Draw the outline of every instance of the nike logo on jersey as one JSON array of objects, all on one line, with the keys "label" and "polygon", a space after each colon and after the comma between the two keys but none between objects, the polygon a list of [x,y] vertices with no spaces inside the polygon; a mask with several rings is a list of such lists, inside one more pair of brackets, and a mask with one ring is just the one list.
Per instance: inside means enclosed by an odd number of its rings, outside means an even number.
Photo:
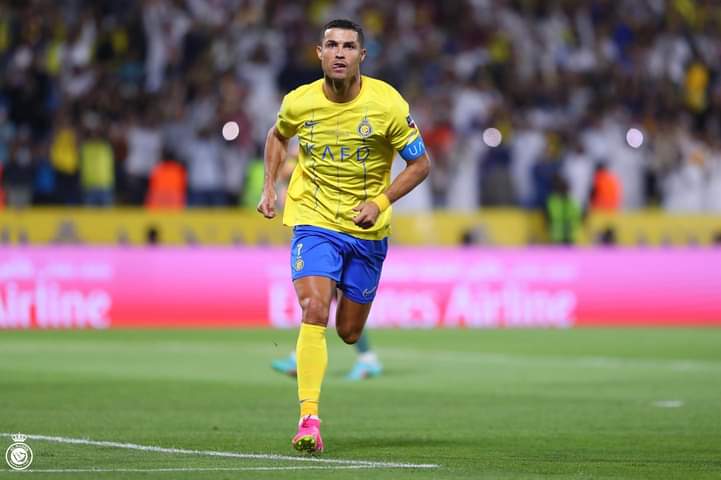
[{"label": "nike logo on jersey", "polygon": [[306,121],[305,120],[304,125],[307,128],[311,128],[318,124],[320,122],[318,121]]}]

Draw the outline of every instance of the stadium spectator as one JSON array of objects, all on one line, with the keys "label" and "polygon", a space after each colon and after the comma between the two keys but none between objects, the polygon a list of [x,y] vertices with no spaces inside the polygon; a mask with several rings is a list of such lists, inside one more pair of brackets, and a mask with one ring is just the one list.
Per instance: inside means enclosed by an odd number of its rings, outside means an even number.
[{"label": "stadium spectator", "polygon": [[546,149],[546,137],[542,129],[535,127],[521,115],[517,114],[515,120],[516,127],[509,142],[511,150],[511,176],[513,183],[513,188],[516,195],[516,204],[529,209],[534,203],[534,184],[532,176],[533,168],[541,159]]},{"label": "stadium spectator", "polygon": [[703,202],[708,212],[721,213],[721,139],[717,138],[711,141],[711,149],[708,161],[708,166],[707,170],[708,174],[707,182],[705,190],[705,198]]},{"label": "stadium spectator", "polygon": [[572,198],[580,208],[585,210],[588,205],[592,188],[593,177],[594,173],[594,165],[592,159],[585,150],[582,143],[577,139],[573,139],[571,148],[565,154],[562,163],[561,171],[569,189],[569,193]]},{"label": "stadium spectator", "polygon": [[447,197],[451,172],[453,165],[453,157],[456,138],[450,120],[447,116],[447,107],[442,105],[438,105],[439,115],[426,131],[425,129],[424,140],[429,151],[433,155],[434,161],[434,167],[430,179],[430,183],[432,191],[433,206],[437,208],[443,208],[447,206]]},{"label": "stadium spectator", "polygon": [[0,101],[0,166],[7,164],[9,159],[12,142],[15,134],[15,126],[9,121],[7,107]]},{"label": "stadium spectator", "polygon": [[591,194],[591,209],[603,211],[618,211],[621,205],[622,193],[621,185],[617,177],[613,172],[609,170],[605,163],[599,163],[595,169]]},{"label": "stadium spectator", "polygon": [[175,160],[170,152],[166,150],[162,157],[162,161],[155,166],[151,174],[148,191],[145,203],[146,207],[153,209],[181,209],[185,207],[186,203],[186,188],[187,183],[186,174],[184,166]]},{"label": "stadium spectator", "polygon": [[248,167],[243,190],[243,195],[241,201],[241,205],[248,210],[253,210],[257,205],[257,200],[262,193],[264,181],[264,165],[262,159],[258,158],[250,160]]},{"label": "stadium spectator", "polygon": [[544,212],[550,241],[554,244],[563,245],[574,245],[577,241],[579,232],[583,218],[583,214],[581,206],[570,193],[568,184],[564,178],[559,174],[554,177],[552,190],[546,201]]},{"label": "stadium spectator", "polygon": [[67,205],[79,203],[79,154],[78,145],[79,141],[77,131],[67,112],[59,111],[55,125],[55,130],[52,135],[50,151],[50,160],[55,172],[58,203]]},{"label": "stadium spectator", "polygon": [[560,174],[561,165],[560,164],[561,140],[558,134],[553,133],[548,135],[545,144],[546,146],[544,154],[538,163],[535,164],[532,171],[534,198],[533,207],[539,210],[544,210],[547,200],[552,191],[554,179]]},{"label": "stadium spectator", "polygon": [[32,161],[32,149],[29,129],[23,128],[18,134],[14,143],[11,148],[10,157],[9,161],[3,169],[2,179],[6,198],[7,205],[15,208],[30,206],[33,194],[33,179],[34,175]]},{"label": "stadium spectator", "polygon": [[33,197],[32,201],[33,205],[50,205],[56,203],[55,195],[56,191],[55,173],[48,157],[48,149],[46,143],[42,142],[38,142],[32,147],[33,157],[32,163],[34,168],[33,193]]},{"label": "stadium spectator", "polygon": [[197,136],[191,139],[188,143],[187,151],[188,159],[188,184],[189,190],[188,205],[194,207],[215,207],[223,205],[225,201],[223,170],[220,139],[214,136],[210,126],[206,126],[199,131]]},{"label": "stadium spectator", "polygon": [[488,149],[482,159],[481,163],[480,184],[480,195],[479,204],[484,207],[503,206],[511,206],[515,205],[516,199],[516,195],[513,189],[513,184],[511,174],[511,150],[506,142]]},{"label": "stadium spectator", "polygon": [[124,162],[126,187],[130,203],[134,205],[142,205],[146,200],[149,181],[151,173],[161,158],[163,144],[161,131],[155,119],[156,113],[150,110],[150,105],[133,117],[127,129],[127,157]]},{"label": "stadium spectator", "polygon": [[681,153],[678,138],[677,128],[674,122],[662,114],[655,123],[654,141],[651,154],[649,155],[647,167],[645,175],[645,186],[644,195],[648,204],[652,206],[659,206],[664,198],[663,187],[664,179],[668,177],[674,169],[680,162]]},{"label": "stadium spectator", "polygon": [[701,136],[681,134],[680,144],[681,156],[679,165],[666,176],[664,184],[664,207],[667,211],[688,213],[701,211],[704,207],[704,197],[707,178],[706,170],[710,152],[708,146]]},{"label": "stadium spectator", "polygon": [[85,116],[85,121],[87,133],[86,138],[81,142],[79,158],[80,170],[80,181],[85,204],[90,206],[105,207],[112,206],[115,181],[115,170],[113,150],[108,140],[101,135],[100,118],[98,114],[90,113]]}]

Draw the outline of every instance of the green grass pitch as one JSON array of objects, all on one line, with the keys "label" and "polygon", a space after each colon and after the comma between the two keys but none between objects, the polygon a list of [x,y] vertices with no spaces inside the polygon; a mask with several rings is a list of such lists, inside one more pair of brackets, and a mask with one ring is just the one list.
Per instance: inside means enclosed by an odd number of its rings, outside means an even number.
[{"label": "green grass pitch", "polygon": [[[493,330],[371,331],[371,339],[387,369],[382,377],[355,384],[342,378],[354,361],[354,350],[342,344],[331,330],[328,334],[330,361],[322,396],[321,415],[327,450],[320,462],[297,459],[289,444],[297,421],[295,381],[272,372],[269,361],[292,350],[297,332],[289,330],[183,330],[0,332],[0,432],[129,443],[145,446],[260,455],[256,457],[230,457],[62,443],[32,437],[26,441],[34,450],[33,472],[18,475],[0,463],[0,478],[197,479],[340,479],[542,479],[704,479],[721,478],[721,329],[574,329],[570,330]],[[352,461],[439,465],[432,469],[348,463]],[[13,441],[1,436],[0,453]]]}]

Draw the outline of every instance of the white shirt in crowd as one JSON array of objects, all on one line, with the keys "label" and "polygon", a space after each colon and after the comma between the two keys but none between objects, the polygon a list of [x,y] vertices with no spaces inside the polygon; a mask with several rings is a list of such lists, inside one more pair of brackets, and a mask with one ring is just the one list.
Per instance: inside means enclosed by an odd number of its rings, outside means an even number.
[{"label": "white shirt in crowd", "polygon": [[128,131],[127,139],[128,149],[128,154],[125,164],[126,172],[130,175],[147,178],[149,177],[154,167],[160,160],[162,153],[162,137],[160,129],[140,126],[132,126]]},{"label": "white shirt in crowd", "polygon": [[224,186],[224,171],[222,161],[222,154],[220,141],[212,138],[195,138],[188,143],[188,184],[191,190],[200,191],[222,191]]}]

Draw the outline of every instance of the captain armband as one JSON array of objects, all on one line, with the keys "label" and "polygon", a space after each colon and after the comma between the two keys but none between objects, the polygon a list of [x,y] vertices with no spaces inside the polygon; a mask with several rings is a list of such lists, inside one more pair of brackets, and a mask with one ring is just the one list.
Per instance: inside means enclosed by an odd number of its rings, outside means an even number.
[{"label": "captain armband", "polygon": [[421,136],[418,136],[415,140],[408,144],[399,152],[401,157],[405,160],[408,161],[414,160],[418,158],[423,155],[426,151],[425,145]]}]

